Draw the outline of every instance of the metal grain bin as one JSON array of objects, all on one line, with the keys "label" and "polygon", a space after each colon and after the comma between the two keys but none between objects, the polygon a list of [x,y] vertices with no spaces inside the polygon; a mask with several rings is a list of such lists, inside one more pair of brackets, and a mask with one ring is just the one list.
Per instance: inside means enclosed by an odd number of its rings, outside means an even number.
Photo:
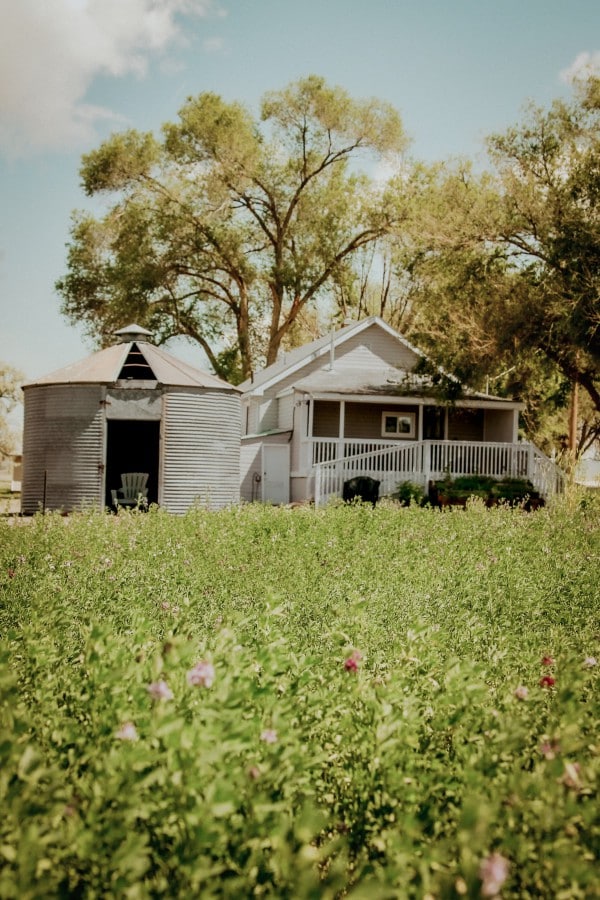
[{"label": "metal grain bin", "polygon": [[112,506],[112,491],[119,487],[122,472],[146,472],[148,476],[148,500],[180,514],[196,503],[218,508],[239,502],[240,421],[240,390],[208,373],[184,363],[148,341],[149,332],[134,325],[117,332],[122,341],[83,360],[24,386],[24,410],[22,512],[29,515],[41,509],[69,511],[92,506]]}]

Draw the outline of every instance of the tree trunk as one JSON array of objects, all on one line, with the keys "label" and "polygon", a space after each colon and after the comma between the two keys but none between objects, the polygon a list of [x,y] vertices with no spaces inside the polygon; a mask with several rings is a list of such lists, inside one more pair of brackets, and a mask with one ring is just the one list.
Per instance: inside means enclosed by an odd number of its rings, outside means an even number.
[{"label": "tree trunk", "polygon": [[570,410],[569,411],[569,423],[568,444],[569,452],[571,453],[573,461],[576,459],[578,446],[578,399],[579,385],[577,379],[572,382]]},{"label": "tree trunk", "polygon": [[253,363],[249,330],[250,326],[249,317],[249,308],[247,292],[245,289],[240,289],[240,302],[237,314],[237,332],[241,366],[242,376],[244,380],[250,378],[253,373]]}]

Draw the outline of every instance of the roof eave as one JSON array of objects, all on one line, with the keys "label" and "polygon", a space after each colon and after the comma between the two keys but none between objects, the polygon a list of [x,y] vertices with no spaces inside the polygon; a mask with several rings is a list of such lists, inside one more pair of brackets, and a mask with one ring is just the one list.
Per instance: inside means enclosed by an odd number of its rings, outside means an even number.
[{"label": "roof eave", "polygon": [[[343,329],[333,334],[333,345],[334,349],[343,344],[348,340],[375,324],[408,349],[420,357],[425,358],[425,354],[409,342],[382,319],[376,316],[371,316]],[[261,397],[265,391],[278,381],[288,377],[303,368],[307,363],[326,355],[330,352],[331,342],[326,340],[318,349],[314,350],[288,366],[281,369],[270,378],[253,388],[251,381],[246,389],[242,386],[243,393]]]}]

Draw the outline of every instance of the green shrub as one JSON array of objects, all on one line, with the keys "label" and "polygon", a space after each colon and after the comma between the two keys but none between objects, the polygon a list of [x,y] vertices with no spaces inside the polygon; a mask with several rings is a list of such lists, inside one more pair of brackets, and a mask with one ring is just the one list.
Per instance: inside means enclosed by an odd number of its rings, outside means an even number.
[{"label": "green shrub", "polygon": [[465,505],[467,500],[473,497],[481,499],[489,505],[494,505],[499,503],[541,505],[541,497],[529,480],[523,478],[509,477],[498,479],[489,476],[473,475],[452,477],[447,477],[433,485],[433,493],[437,495],[441,502],[459,502]]},{"label": "green shrub", "polygon": [[425,498],[423,487],[410,481],[404,481],[399,483],[391,496],[395,500],[399,502],[404,506],[408,506],[413,503],[421,506]]}]

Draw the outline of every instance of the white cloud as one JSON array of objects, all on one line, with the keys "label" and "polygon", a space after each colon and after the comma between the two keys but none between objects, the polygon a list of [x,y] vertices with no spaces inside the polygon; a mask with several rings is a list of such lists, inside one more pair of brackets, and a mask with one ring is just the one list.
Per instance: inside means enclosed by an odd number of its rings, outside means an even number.
[{"label": "white cloud", "polygon": [[570,66],[560,72],[560,80],[565,83],[571,83],[579,79],[584,79],[590,75],[600,76],[600,51],[592,52],[584,51],[578,54],[578,55]]},{"label": "white cloud", "polygon": [[102,118],[114,118],[112,111],[87,104],[84,96],[97,75],[123,76],[129,74],[144,76],[150,56],[163,50],[180,36],[179,15],[206,15],[212,7],[212,0],[0,0],[0,150],[12,155],[77,147],[93,138],[95,123]]}]

